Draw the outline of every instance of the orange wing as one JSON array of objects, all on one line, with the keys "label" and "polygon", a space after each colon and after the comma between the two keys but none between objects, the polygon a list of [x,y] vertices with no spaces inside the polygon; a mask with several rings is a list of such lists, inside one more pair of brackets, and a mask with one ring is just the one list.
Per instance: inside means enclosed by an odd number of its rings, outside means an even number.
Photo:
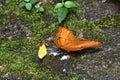
[{"label": "orange wing", "polygon": [[63,47],[61,48],[69,52],[70,51],[76,51],[80,50],[91,47],[96,46],[101,46],[102,44],[102,43],[95,41],[81,41],[77,42],[74,42]]},{"label": "orange wing", "polygon": [[74,41],[75,39],[76,41],[76,38],[71,31],[67,30],[67,29],[60,26],[58,28],[58,34],[57,32],[56,37],[54,41],[54,42],[57,47],[61,48],[66,45]]},{"label": "orange wing", "polygon": [[58,26],[58,34],[57,32],[56,37],[54,41],[55,45],[59,48],[63,49],[67,51],[75,51],[82,50],[82,49],[91,47],[96,46],[100,46],[103,44],[101,42],[93,41],[82,41],[78,39],[74,36],[72,32],[67,29],[60,26],[59,28]]}]

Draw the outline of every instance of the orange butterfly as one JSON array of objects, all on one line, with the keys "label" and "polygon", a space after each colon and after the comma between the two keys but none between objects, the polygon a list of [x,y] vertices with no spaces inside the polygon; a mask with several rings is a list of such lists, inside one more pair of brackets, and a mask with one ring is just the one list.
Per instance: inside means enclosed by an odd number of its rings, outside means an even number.
[{"label": "orange butterfly", "polygon": [[54,41],[54,43],[57,47],[67,51],[69,52],[70,51],[76,51],[91,47],[96,46],[102,46],[102,43],[101,42],[93,41],[82,41],[79,39],[75,37],[71,31],[63,27],[59,26],[58,29],[58,33],[57,31],[56,37]]}]

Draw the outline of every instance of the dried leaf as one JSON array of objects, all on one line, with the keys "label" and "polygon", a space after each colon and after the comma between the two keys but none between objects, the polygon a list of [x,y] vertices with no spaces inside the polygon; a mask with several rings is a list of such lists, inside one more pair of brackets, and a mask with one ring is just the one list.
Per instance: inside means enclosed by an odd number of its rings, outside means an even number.
[{"label": "dried leaf", "polygon": [[41,60],[42,59],[47,55],[47,50],[45,44],[41,44],[43,45],[39,47],[38,56]]}]

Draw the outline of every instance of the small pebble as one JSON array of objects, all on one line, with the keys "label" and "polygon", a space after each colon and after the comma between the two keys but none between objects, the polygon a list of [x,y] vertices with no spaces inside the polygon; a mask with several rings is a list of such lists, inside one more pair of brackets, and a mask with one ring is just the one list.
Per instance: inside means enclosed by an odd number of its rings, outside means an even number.
[{"label": "small pebble", "polygon": [[61,54],[56,52],[55,52],[51,52],[48,54],[55,56],[57,56]]},{"label": "small pebble", "polygon": [[60,60],[66,60],[70,59],[70,56],[68,55],[63,55]]}]

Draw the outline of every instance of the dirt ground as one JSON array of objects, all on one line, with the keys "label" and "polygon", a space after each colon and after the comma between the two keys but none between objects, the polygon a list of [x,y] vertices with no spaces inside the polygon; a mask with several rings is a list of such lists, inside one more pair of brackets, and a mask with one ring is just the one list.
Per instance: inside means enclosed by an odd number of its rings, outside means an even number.
[{"label": "dirt ground", "polygon": [[[109,34],[107,37],[109,41],[110,42],[106,43],[103,40],[103,46],[99,49],[94,50],[90,49],[84,51],[84,50],[79,52],[75,52],[71,53],[71,57],[70,60],[62,61],[56,61],[56,59],[53,59],[48,62],[50,63],[49,65],[54,73],[56,74],[56,71],[59,75],[63,74],[65,76],[71,76],[77,73],[80,76],[78,80],[119,80],[120,78],[120,43],[120,27],[116,26],[117,27],[109,28],[102,28],[101,30],[106,33]],[[112,2],[108,2],[102,3],[101,0],[89,0],[89,1],[81,3],[80,3],[82,7],[79,9],[83,11],[83,14],[80,16],[77,17],[80,19],[84,19],[84,18],[88,20],[95,20],[105,18],[107,16],[115,15],[119,14],[120,10],[118,5],[117,5]],[[80,54],[84,53],[87,52],[85,59],[81,60],[80,57],[76,57],[75,55],[72,54],[77,54],[77,56],[81,56]],[[44,62],[47,62],[48,60],[49,59],[45,59]],[[61,76],[61,80],[63,77],[64,76]],[[51,65],[54,64],[56,65]],[[39,61],[38,62],[39,64]]]},{"label": "dirt ground", "polygon": [[[94,50],[90,49],[77,52],[70,53],[70,58],[69,60],[61,61],[56,59],[61,57],[60,56],[52,58],[48,57],[47,57],[42,61],[46,64],[45,65],[41,65],[41,61],[37,60],[34,61],[45,68],[50,67],[52,68],[50,70],[55,74],[57,73],[61,78],[61,80],[64,79],[65,76],[71,76],[75,74],[77,74],[80,76],[78,80],[120,80],[120,26],[116,26],[112,28],[101,28],[102,32],[108,33],[108,37],[109,43],[105,43],[103,40],[103,46],[97,49],[97,48]],[[84,2],[80,3],[81,7],[78,9],[83,11],[82,15],[78,16],[77,16],[79,20],[84,18],[91,21],[104,18],[107,16],[116,15],[120,13],[120,9],[118,5],[117,5],[112,2],[108,2],[102,3],[101,0],[90,0],[86,1],[82,1]],[[9,39],[14,38],[12,39],[26,37],[31,35],[31,32],[25,27],[24,26],[25,23],[18,19],[14,19],[12,20],[17,22],[11,22],[7,24],[4,24],[0,23],[0,26],[4,26],[1,28],[0,29],[0,38],[5,39]],[[80,59],[81,54],[80,56],[78,53],[83,54],[81,53],[88,53],[85,55],[85,59]],[[78,55],[78,57],[75,57],[75,55],[72,55],[73,53]],[[15,27],[15,25],[20,25],[22,26]],[[0,15],[0,17],[5,16],[7,15]],[[0,4],[0,8],[4,5]],[[47,63],[45,62],[49,62],[49,64]],[[4,80],[3,78],[2,80]],[[22,24],[24,25],[21,25]]]}]

